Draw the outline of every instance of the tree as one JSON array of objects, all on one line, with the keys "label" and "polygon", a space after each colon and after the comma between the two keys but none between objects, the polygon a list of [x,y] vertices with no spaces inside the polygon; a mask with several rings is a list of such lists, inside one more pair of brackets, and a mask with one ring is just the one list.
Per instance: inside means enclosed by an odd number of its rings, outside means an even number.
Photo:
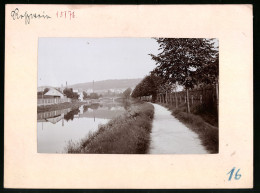
[{"label": "tree", "polygon": [[65,88],[63,91],[64,95],[65,95],[69,98],[74,99],[78,99],[79,98],[79,94],[72,91],[74,90],[71,88]]},{"label": "tree", "polygon": [[[189,94],[188,90],[192,88],[199,83],[203,82],[210,79],[205,76],[209,74],[211,75],[218,74],[218,69],[214,68],[218,58],[218,50],[214,47],[214,43],[212,39],[186,38],[180,38],[176,39],[170,38],[157,38],[156,40],[159,45],[159,50],[163,51],[156,56],[150,53],[152,58],[156,63],[157,66],[154,71],[157,75],[163,78],[166,82],[170,81],[171,83],[183,85],[186,90],[187,98],[189,98]],[[189,104],[189,100],[187,100],[187,107],[189,113],[190,111]]]},{"label": "tree", "polygon": [[151,75],[148,75],[137,85],[133,91],[131,96],[135,98],[144,96],[148,96],[152,95],[152,100],[155,101],[158,89],[159,84],[161,79],[153,74],[149,74]]},{"label": "tree", "polygon": [[127,88],[123,93],[123,97],[128,100],[132,91],[132,89],[131,88]]},{"label": "tree", "polygon": [[96,93],[90,93],[89,98],[92,99],[98,99],[99,97],[100,96]]},{"label": "tree", "polygon": [[89,98],[88,94],[84,91],[83,92],[83,99],[85,99]]},{"label": "tree", "polygon": [[43,92],[43,95],[47,93],[50,89],[49,88],[45,88]]}]

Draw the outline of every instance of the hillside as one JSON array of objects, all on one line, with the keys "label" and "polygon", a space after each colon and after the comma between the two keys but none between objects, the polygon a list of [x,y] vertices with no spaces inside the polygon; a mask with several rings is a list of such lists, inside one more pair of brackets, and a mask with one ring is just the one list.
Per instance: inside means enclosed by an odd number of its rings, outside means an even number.
[{"label": "hillside", "polygon": [[[122,89],[130,87],[131,88],[136,86],[142,79],[140,78],[136,79],[114,79],[110,80],[96,81],[94,83],[94,89],[97,90],[115,89]],[[93,82],[85,82],[87,83],[82,83],[71,85],[68,86],[71,87],[75,89],[84,89],[82,90],[92,89],[93,87]]]}]

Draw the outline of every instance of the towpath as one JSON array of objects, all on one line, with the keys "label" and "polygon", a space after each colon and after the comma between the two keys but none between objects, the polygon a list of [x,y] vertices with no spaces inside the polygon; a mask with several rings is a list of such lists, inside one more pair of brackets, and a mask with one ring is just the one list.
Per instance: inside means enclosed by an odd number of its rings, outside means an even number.
[{"label": "towpath", "polygon": [[208,153],[204,147],[201,143],[200,138],[199,140],[198,135],[189,129],[177,119],[171,115],[171,112],[163,106],[157,104],[153,104],[154,106],[154,118],[152,128],[151,136],[151,140],[149,152],[151,154],[204,154]]}]

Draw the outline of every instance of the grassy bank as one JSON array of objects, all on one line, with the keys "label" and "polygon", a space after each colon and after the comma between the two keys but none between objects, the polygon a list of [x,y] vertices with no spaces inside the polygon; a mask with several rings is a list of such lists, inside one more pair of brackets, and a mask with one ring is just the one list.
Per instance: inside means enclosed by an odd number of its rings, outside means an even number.
[{"label": "grassy bank", "polygon": [[211,115],[207,115],[204,113],[200,113],[203,115],[201,116],[193,113],[196,112],[197,112],[196,109],[200,109],[200,107],[194,107],[194,109],[192,109],[191,113],[187,113],[186,110],[185,104],[180,105],[177,109],[173,106],[169,104],[160,104],[167,108],[171,111],[173,116],[175,117],[183,123],[189,128],[193,131],[198,134],[200,139],[201,139],[202,143],[210,153],[218,153],[219,149],[219,136],[218,127],[212,125],[207,122],[204,117],[208,117],[209,118],[207,119],[216,124],[215,119],[211,117],[213,116]]},{"label": "grassy bank", "polygon": [[69,153],[88,153],[125,154],[141,154],[146,153],[149,146],[151,127],[152,129],[152,123],[154,112],[154,108],[152,104],[141,102],[135,102],[127,112],[122,115],[115,118],[111,120],[105,125],[100,125],[98,131],[90,134],[83,139],[79,142],[75,143],[73,142],[69,142],[65,152]]},{"label": "grassy bank", "polygon": [[57,104],[50,105],[40,106],[37,107],[37,113],[51,111],[59,110],[69,108],[77,108],[84,104],[86,104],[86,102],[82,102],[77,101],[73,102],[69,103],[69,102]]}]

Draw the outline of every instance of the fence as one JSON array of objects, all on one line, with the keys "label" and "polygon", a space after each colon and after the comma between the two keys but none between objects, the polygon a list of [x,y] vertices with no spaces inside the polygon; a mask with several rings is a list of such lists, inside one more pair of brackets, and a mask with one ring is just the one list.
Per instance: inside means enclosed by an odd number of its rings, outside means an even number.
[{"label": "fence", "polygon": [[211,104],[219,106],[218,105],[218,96],[217,90],[215,86],[213,86],[209,87],[201,88],[197,89],[189,90],[189,98],[187,99],[187,92],[185,91],[169,93],[159,93],[157,96],[157,102],[171,104],[177,106],[183,103],[187,103],[187,100],[190,100],[189,101],[190,106],[201,104],[205,104],[206,105]]},{"label": "fence", "polygon": [[151,102],[152,100],[152,95],[148,96],[143,96],[139,98],[143,101],[147,101]]},{"label": "fence", "polygon": [[71,102],[71,99],[69,98],[47,98],[43,99],[39,98],[37,100],[37,106],[47,105],[56,104],[68,102]]}]

